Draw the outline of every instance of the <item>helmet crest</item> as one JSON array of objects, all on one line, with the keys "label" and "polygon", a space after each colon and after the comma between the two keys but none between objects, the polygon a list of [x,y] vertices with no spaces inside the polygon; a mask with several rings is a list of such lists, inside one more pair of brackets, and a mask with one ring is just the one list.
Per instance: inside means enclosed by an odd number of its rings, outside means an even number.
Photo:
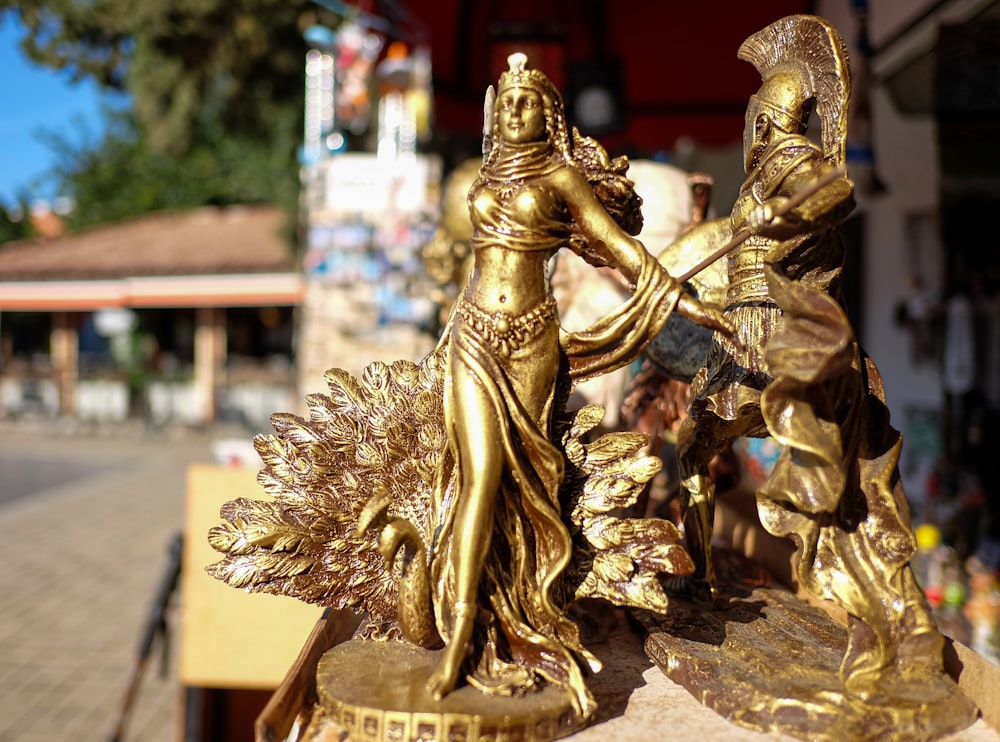
[{"label": "helmet crest", "polygon": [[793,15],[779,20],[749,37],[740,47],[737,57],[753,64],[761,75],[763,83],[756,97],[762,108],[776,115],[776,121],[787,124],[803,117],[805,105],[811,98],[816,100],[816,110],[822,125],[822,145],[825,157],[833,163],[843,163],[845,159],[847,112],[851,86],[846,46],[839,34],[828,22],[815,16]]}]

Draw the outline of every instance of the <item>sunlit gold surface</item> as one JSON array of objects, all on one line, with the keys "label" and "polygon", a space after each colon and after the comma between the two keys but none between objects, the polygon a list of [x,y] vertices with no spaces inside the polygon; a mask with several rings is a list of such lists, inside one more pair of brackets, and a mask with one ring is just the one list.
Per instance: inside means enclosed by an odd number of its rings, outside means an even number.
[{"label": "sunlit gold surface", "polygon": [[[360,380],[334,369],[327,376],[331,394],[309,396],[310,420],[279,414],[274,421],[278,436],[260,436],[255,443],[266,464],[260,480],[274,500],[230,502],[209,540],[227,556],[209,571],[235,586],[289,595],[321,604],[356,608],[370,617],[360,640],[396,637],[435,651],[431,672],[411,674],[409,693],[443,701],[468,684],[484,695],[530,697],[547,687],[569,703],[573,725],[587,720],[595,708],[584,676],[601,665],[583,645],[569,605],[575,598],[599,596],[626,605],[664,611],[668,601],[656,575],[689,573],[693,567],[672,524],[620,518],[661,464],[643,453],[644,437],[626,433],[585,440],[604,412],[592,406],[568,416],[564,407],[572,383],[626,365],[644,349],[674,310],[718,330],[732,329],[721,317],[686,294],[633,235],[640,228],[639,200],[625,175],[627,159],[610,159],[599,144],[568,129],[560,95],[542,73],[527,68],[524,55],[514,55],[500,81],[486,126],[491,147],[469,195],[473,268],[436,350],[419,363],[371,364]],[[566,246],[594,264],[615,266],[634,290],[622,306],[587,329],[571,333],[560,329],[547,274],[549,258]]]},{"label": "sunlit gold surface", "polygon": [[665,620],[643,616],[649,632],[645,650],[668,677],[684,687],[701,702],[737,724],[753,729],[778,732],[812,742],[842,742],[846,740],[891,740],[912,742],[933,739],[964,729],[975,720],[975,708],[946,675],[927,675],[887,701],[880,699],[865,700],[849,690],[838,680],[838,667],[849,640],[845,628],[784,589],[759,587],[726,593],[713,609],[675,599]]},{"label": "sunlit gold surface", "polygon": [[[730,216],[701,223],[669,248],[680,254],[708,254],[732,242],[739,232],[750,235],[727,255],[729,275],[725,314],[738,328],[744,346],[738,349],[726,336],[717,336],[704,365],[692,382],[694,401],[679,433],[678,462],[681,476],[687,540],[696,564],[696,581],[709,588],[712,584],[710,540],[714,494],[706,467],[713,456],[735,437],[768,435],[760,410],[760,394],[771,380],[764,352],[781,315],[768,290],[763,268],[766,262],[787,260],[801,281],[811,282],[815,289],[839,291],[837,283],[842,267],[842,248],[835,228],[853,207],[852,184],[845,176],[813,193],[783,218],[774,219],[775,211],[831,169],[844,164],[842,142],[844,121],[839,112],[848,106],[849,78],[843,44],[836,32],[822,20],[807,16],[795,16],[779,21],[745,41],[739,54],[757,65],[766,82],[749,104],[745,132],[745,153],[748,174]],[[824,149],[805,138],[801,125],[806,102],[815,96],[822,117]],[[797,101],[795,110],[776,118],[771,107],[760,108],[762,97],[772,93],[778,82],[781,109],[788,109],[789,101]]]},{"label": "sunlit gold surface", "polygon": [[[476,699],[458,712],[471,735],[494,701],[514,706],[507,736],[547,739],[587,722],[596,707],[585,677],[601,665],[583,643],[572,601],[593,596],[672,617],[661,577],[694,575],[691,587],[715,590],[710,547],[714,495],[706,467],[710,456],[734,436],[771,434],[786,450],[757,496],[761,520],[771,533],[791,537],[802,547],[797,575],[804,586],[852,616],[831,694],[773,690],[773,714],[824,726],[846,703],[877,706],[903,729],[918,715],[930,730],[955,729],[975,714],[941,672],[941,641],[907,565],[914,546],[896,467],[900,437],[889,425],[877,372],[859,348],[838,299],[842,252],[835,229],[853,206],[851,181],[840,173],[849,85],[843,44],[827,23],[796,15],[749,38],[740,52],[765,78],[748,111],[745,152],[749,174],[729,217],[701,223],[674,246],[684,254],[708,255],[746,229],[750,236],[729,254],[725,316],[693,300],[633,236],[640,228],[639,199],[625,175],[629,164],[567,126],[561,98],[548,79],[516,54],[487,104],[484,162],[468,194],[472,269],[435,351],[417,363],[371,364],[359,380],[336,368],[327,374],[329,394],[309,396],[310,419],[275,415],[276,434],[255,439],[265,465],[259,479],[272,500],[228,502],[209,542],[226,556],[209,571],[232,585],[360,611],[368,620],[346,651],[360,653],[323,672],[323,708],[368,739],[393,739],[424,722],[440,732],[459,699]],[[604,410],[591,405],[571,415],[564,408],[573,383],[629,364],[656,337],[673,311],[718,331],[710,357],[694,381],[695,400],[680,435],[680,464],[688,505],[684,523],[692,555],[678,544],[680,533],[671,523],[622,517],[660,467],[637,433],[594,434]],[[581,332],[566,332],[559,324],[547,273],[551,256],[566,247],[593,265],[616,267],[632,292],[619,308]],[[720,665],[718,694],[743,687],[731,671],[746,660],[734,631],[731,660]],[[801,133],[805,100],[813,96],[823,125],[821,146]],[[400,664],[400,695],[365,673],[392,662]],[[701,636],[722,625],[718,644],[727,647],[725,621],[700,608]],[[809,682],[819,668],[797,670],[792,650],[780,676]],[[363,700],[349,694],[367,683],[379,691]],[[751,724],[750,709],[737,708],[732,719]],[[387,659],[384,653],[399,651],[413,660]],[[380,721],[356,726],[364,713]],[[806,725],[806,737],[825,733]]]},{"label": "sunlit gold surface", "polygon": [[551,685],[516,697],[483,694],[471,686],[465,686],[439,700],[434,699],[424,686],[439,662],[441,650],[432,651],[397,642],[352,641],[337,646],[327,652],[320,661],[317,672],[317,687],[319,702],[327,717],[346,731],[351,742],[376,742],[418,739],[482,741],[486,742],[499,739],[548,740],[568,734],[578,727],[579,721],[566,694]]},{"label": "sunlit gold surface", "polygon": [[271,499],[264,501],[241,499],[227,503],[221,511],[225,522],[210,531],[210,544],[227,556],[209,568],[209,573],[237,588],[287,595],[319,605],[358,609],[370,617],[369,633],[385,629],[398,635],[397,618],[399,569],[387,571],[375,532],[358,528],[366,505],[377,507],[389,518],[402,519],[416,527],[423,542],[429,540],[430,486],[444,446],[445,432],[441,412],[442,362],[440,353],[429,356],[419,365],[407,361],[371,364],[359,380],[336,368],[325,375],[330,394],[309,395],[310,419],[279,413],[271,418],[277,434],[257,436],[254,443],[265,465],[257,478]]},{"label": "sunlit gold surface", "polygon": [[[800,549],[796,575],[804,588],[846,610],[851,622],[838,673],[850,703],[868,703],[892,709],[890,716],[905,726],[899,714],[945,716],[971,724],[975,709],[967,702],[954,703],[954,686],[942,672],[942,641],[908,564],[914,551],[909,512],[897,471],[900,437],[890,426],[877,370],[859,347],[841,303],[839,282],[844,252],[836,228],[853,207],[852,182],[844,175],[817,189],[825,174],[843,165],[850,83],[844,44],[832,27],[816,17],[793,15],[751,36],[740,49],[740,57],[754,64],[764,81],[748,107],[744,142],[748,175],[729,218],[699,226],[683,239],[720,246],[745,228],[751,236],[729,254],[729,283],[725,314],[740,330],[742,349],[720,336],[693,384],[694,401],[680,431],[678,451],[688,544],[697,569],[690,593],[705,599],[716,590],[710,546],[714,504],[713,484],[707,474],[708,460],[734,437],[771,435],[784,448],[778,462],[756,496],[762,525],[773,535],[792,537]],[[817,712],[825,701],[792,692],[778,701],[814,720],[818,737],[826,715],[835,713],[839,699]],[[814,97],[822,129],[820,145],[804,136],[806,102]],[[794,203],[806,188],[809,196]]]}]

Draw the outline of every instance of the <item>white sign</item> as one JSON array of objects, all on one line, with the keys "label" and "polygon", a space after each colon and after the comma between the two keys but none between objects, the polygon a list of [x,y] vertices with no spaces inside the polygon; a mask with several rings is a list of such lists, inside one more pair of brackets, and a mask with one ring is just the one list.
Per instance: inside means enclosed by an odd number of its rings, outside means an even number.
[{"label": "white sign", "polygon": [[439,171],[439,163],[436,158],[421,156],[394,158],[379,158],[376,154],[358,153],[345,153],[332,157],[321,165],[325,170],[325,196],[323,200],[324,216],[362,217],[377,224],[383,222],[387,216],[408,216],[436,210],[436,188]]}]

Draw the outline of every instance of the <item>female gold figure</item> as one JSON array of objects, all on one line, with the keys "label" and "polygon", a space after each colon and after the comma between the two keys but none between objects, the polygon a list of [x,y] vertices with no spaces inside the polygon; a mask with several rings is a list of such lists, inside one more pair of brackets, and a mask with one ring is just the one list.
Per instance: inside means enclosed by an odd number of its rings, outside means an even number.
[{"label": "female gold figure", "polygon": [[[686,296],[650,254],[614,220],[595,193],[594,179],[631,185],[613,172],[599,144],[568,133],[560,94],[540,71],[525,69],[526,56],[515,53],[500,80],[493,120],[494,144],[469,195],[474,266],[466,288],[458,300],[445,339],[449,352],[444,405],[449,447],[437,483],[432,520],[440,525],[431,556],[434,615],[446,649],[427,687],[437,699],[454,689],[472,649],[472,683],[487,688],[531,685],[531,672],[571,691],[577,711],[586,717],[594,706],[583,681],[580,659],[597,668],[596,661],[582,646],[576,625],[563,613],[557,584],[571,557],[571,538],[560,512],[558,492],[564,474],[564,454],[551,438],[553,404],[564,353],[571,377],[584,378],[629,363],[652,338],[675,307],[684,315],[726,333],[732,329],[720,315]],[[619,312],[577,336],[561,332],[547,274],[548,259],[566,245],[593,261],[615,264],[636,290]]]},{"label": "female gold figure", "polygon": [[[668,605],[659,574],[688,574],[694,567],[672,523],[624,518],[622,514],[657,468],[634,434],[619,433],[584,442],[600,416],[593,408],[566,415],[569,384],[629,364],[657,334],[674,309],[718,331],[732,331],[721,314],[694,301],[632,235],[641,227],[640,201],[625,176],[626,158],[610,160],[599,144],[567,129],[561,96],[542,73],[525,68],[526,58],[518,53],[500,79],[498,98],[486,122],[492,144],[469,195],[474,267],[437,348],[419,362],[371,363],[359,379],[338,368],[325,374],[330,393],[308,395],[309,420],[285,413],[271,417],[278,434],[254,440],[266,466],[259,478],[274,500],[227,502],[223,525],[209,533],[212,545],[227,556],[209,571],[235,587],[288,595],[320,605],[355,609],[367,618],[358,636],[328,651],[324,661],[347,663],[348,671],[325,674],[323,703],[334,713],[356,720],[352,667],[395,659],[399,636],[434,653],[405,653],[401,703],[382,697],[363,701],[373,711],[408,704],[414,714],[452,718],[458,705],[467,723],[480,712],[476,693],[443,698],[465,681],[487,694],[514,695],[550,684],[510,714],[512,736],[544,720],[565,732],[565,712],[571,703],[574,726],[589,717],[596,705],[584,682],[585,667],[597,668],[566,608],[577,597],[597,597],[662,613]],[[549,258],[566,246],[594,265],[616,265],[633,290],[621,307],[578,334],[561,329],[548,277]],[[566,695],[566,703],[551,705],[545,695]]]}]

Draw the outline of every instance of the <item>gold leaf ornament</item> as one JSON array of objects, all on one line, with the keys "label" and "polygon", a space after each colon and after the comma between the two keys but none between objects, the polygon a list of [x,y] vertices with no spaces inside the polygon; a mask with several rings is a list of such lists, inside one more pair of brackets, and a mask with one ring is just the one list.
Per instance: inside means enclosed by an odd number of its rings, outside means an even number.
[{"label": "gold leaf ornament", "polygon": [[660,582],[661,575],[687,575],[695,569],[692,560],[680,542],[681,534],[669,520],[624,518],[627,508],[634,504],[644,487],[662,466],[660,459],[645,454],[646,436],[632,433],[609,433],[587,444],[582,438],[599,423],[602,407],[591,405],[581,409],[569,423],[563,442],[569,461],[577,470],[570,475],[564,488],[564,500],[576,531],[577,552],[574,568],[578,570],[576,597],[603,598],[616,604],[661,612],[667,610],[668,598]]}]

